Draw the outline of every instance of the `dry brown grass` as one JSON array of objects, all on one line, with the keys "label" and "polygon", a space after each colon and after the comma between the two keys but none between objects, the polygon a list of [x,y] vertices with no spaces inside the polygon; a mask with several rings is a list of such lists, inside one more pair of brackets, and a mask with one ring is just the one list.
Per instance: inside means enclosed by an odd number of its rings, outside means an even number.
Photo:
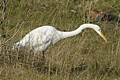
[{"label": "dry brown grass", "polygon": [[[1,50],[0,57],[0,79],[3,80],[58,80],[116,80],[114,79],[119,80],[120,78],[120,63],[119,65],[120,57],[120,23],[115,23],[113,24],[105,22],[96,22],[94,23],[100,25],[101,28],[108,40],[108,43],[105,43],[93,30],[89,29],[86,30],[82,33],[81,34],[74,37],[63,40],[49,47],[45,54],[45,65],[41,65],[41,53],[35,54],[31,54],[25,49],[17,50],[12,50],[11,48],[13,44],[19,40],[27,33],[33,29],[42,25],[51,25],[56,27],[57,29],[69,31],[73,30],[79,27],[80,24],[90,22],[92,21],[88,18],[86,18],[86,14],[88,14],[89,10],[93,8],[94,9],[99,8],[97,9],[106,10],[110,7],[115,5],[119,5],[119,0],[111,1],[98,1],[97,4],[88,4],[93,2],[89,1],[79,0],[66,1],[62,0],[60,1],[56,0],[40,1],[34,1],[30,0],[26,1],[22,0],[9,0],[7,2],[6,17],[2,24],[0,26],[1,27],[0,32],[0,52]],[[116,7],[117,8],[113,9],[116,13],[117,15],[120,10]]]}]

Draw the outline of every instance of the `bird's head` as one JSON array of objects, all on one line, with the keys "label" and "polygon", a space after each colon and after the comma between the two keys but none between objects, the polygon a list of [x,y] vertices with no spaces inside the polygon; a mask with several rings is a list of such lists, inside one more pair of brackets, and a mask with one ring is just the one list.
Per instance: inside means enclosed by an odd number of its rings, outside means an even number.
[{"label": "bird's head", "polygon": [[99,26],[97,25],[95,25],[94,29],[105,41],[106,43],[107,41],[107,40],[103,34]]}]

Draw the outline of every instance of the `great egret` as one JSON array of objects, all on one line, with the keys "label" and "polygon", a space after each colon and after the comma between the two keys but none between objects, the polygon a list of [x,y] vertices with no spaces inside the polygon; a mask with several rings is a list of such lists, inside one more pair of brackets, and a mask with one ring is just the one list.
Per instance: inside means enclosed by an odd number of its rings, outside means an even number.
[{"label": "great egret", "polygon": [[41,51],[43,55],[42,54],[43,61],[44,59],[44,53],[45,51],[48,47],[49,46],[52,44],[54,44],[60,40],[62,40],[62,39],[74,36],[80,33],[81,32],[83,31],[81,30],[88,28],[92,28],[94,30],[107,42],[106,38],[104,36],[101,31],[100,27],[98,25],[92,24],[86,23],[88,24],[83,24],[77,29],[73,31],[67,32],[60,31],[55,28],[51,26],[45,26],[39,27],[35,29],[28,33],[25,37],[15,44],[14,43],[13,49],[18,48],[20,48],[22,46],[28,47],[29,50],[35,52]]}]

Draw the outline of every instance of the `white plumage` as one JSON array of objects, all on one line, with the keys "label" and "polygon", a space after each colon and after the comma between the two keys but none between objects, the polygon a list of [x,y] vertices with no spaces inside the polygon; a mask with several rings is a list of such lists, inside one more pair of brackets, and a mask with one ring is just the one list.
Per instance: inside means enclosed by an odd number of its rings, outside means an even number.
[{"label": "white plumage", "polygon": [[30,48],[28,49],[35,51],[35,52],[40,51],[45,51],[50,44],[54,44],[55,43],[61,39],[61,35],[60,31],[56,30],[54,27],[50,26],[44,26],[37,28],[28,33],[26,36],[14,45],[13,48],[18,48],[23,46],[28,47]]},{"label": "white plumage", "polygon": [[81,32],[82,32],[83,29],[87,28],[91,28],[95,30],[107,43],[107,40],[106,39],[101,32],[101,30],[99,26],[94,24],[89,24],[89,23],[87,24],[83,24],[77,29],[73,31],[68,32],[64,32],[60,31],[55,28],[51,26],[45,26],[39,27],[35,29],[30,32],[22,39],[13,46],[13,49],[18,48],[22,47],[20,46],[28,47],[30,51],[32,51],[36,52],[41,51],[43,54],[43,58],[44,56],[44,52],[48,47],[49,46],[52,44],[54,44],[60,40],[65,38],[73,36],[79,34]]}]

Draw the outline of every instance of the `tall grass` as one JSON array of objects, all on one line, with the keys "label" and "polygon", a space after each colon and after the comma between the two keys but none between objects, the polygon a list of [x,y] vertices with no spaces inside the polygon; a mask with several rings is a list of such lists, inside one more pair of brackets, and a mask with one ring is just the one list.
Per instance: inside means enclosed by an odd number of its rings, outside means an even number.
[{"label": "tall grass", "polygon": [[[117,15],[119,14],[120,10],[119,6],[120,2],[119,0],[109,1],[111,0],[104,0],[96,2],[98,0],[45,0],[26,0],[28,1],[22,0],[7,0],[5,15],[6,18],[1,21],[3,21],[0,25],[0,60],[0,79],[3,80],[58,80],[115,80],[113,79],[119,80],[120,78],[120,62],[119,64],[120,58],[120,25],[119,23],[99,22],[94,22],[94,23],[99,25],[101,28],[106,37],[107,37],[108,43],[105,43],[93,30],[89,29],[86,30],[82,33],[76,36],[69,38],[63,40],[49,47],[45,54],[45,63],[44,67],[41,63],[41,53],[35,54],[31,54],[26,50],[28,49],[13,50],[11,49],[13,44],[20,40],[27,33],[36,28],[43,25],[51,25],[55,27],[60,30],[70,31],[75,29],[79,27],[80,24],[91,22],[91,20],[85,15],[89,15],[89,10],[93,9],[97,9],[102,11],[106,11],[112,8],[113,13]],[[1,7],[1,17],[3,16],[2,14],[3,10]],[[114,9],[114,6],[118,6],[116,7]]]}]

